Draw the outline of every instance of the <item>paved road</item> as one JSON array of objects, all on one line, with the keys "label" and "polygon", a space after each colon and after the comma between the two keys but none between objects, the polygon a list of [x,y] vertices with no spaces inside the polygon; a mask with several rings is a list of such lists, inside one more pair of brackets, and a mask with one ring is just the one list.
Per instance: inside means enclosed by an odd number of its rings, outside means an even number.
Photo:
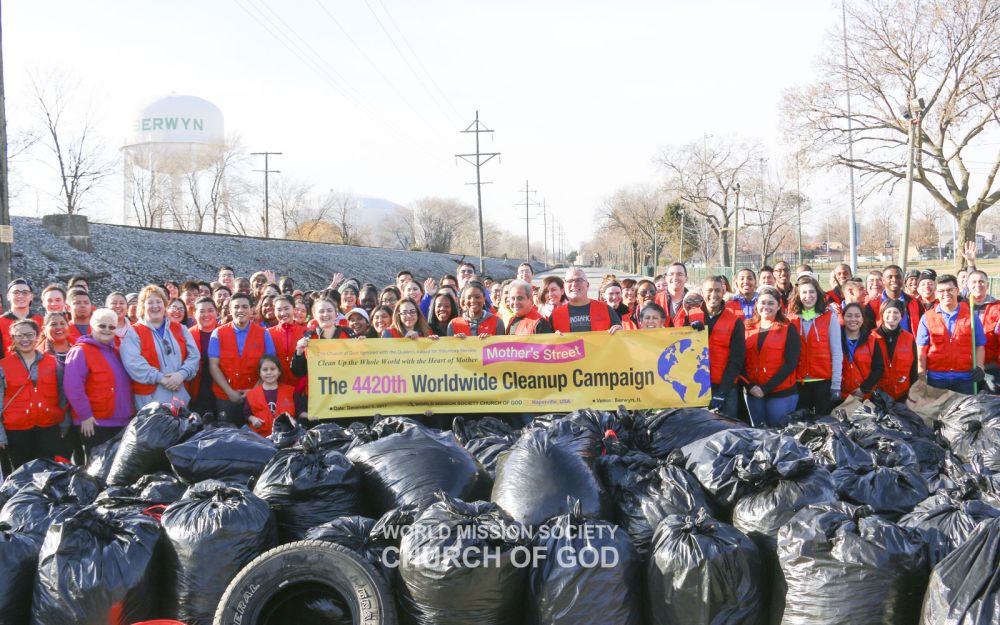
[{"label": "paved road", "polygon": [[[611,273],[616,275],[620,280],[626,278],[638,279],[642,276],[607,268],[582,267],[587,275],[590,287],[589,294],[591,298],[597,299],[598,289],[605,275]],[[533,282],[536,287],[541,285],[544,278],[549,275],[556,275],[560,277],[564,277],[566,269],[558,269],[556,270],[536,274]]]}]

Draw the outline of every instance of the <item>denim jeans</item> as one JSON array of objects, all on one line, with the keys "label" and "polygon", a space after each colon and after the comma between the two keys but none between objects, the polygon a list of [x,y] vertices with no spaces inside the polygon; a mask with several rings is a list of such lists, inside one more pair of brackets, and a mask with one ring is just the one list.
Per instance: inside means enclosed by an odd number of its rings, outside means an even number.
[{"label": "denim jeans", "polygon": [[[936,388],[949,390],[965,394],[972,395],[974,391],[972,380],[947,380],[935,379],[928,377],[928,382],[929,386]],[[980,385],[985,387],[985,381]]]},{"label": "denim jeans", "polygon": [[748,393],[746,396],[752,422],[755,427],[779,427],[785,425],[787,415],[796,409],[798,402],[798,393],[787,396],[777,397],[767,396],[763,398],[758,398]]}]

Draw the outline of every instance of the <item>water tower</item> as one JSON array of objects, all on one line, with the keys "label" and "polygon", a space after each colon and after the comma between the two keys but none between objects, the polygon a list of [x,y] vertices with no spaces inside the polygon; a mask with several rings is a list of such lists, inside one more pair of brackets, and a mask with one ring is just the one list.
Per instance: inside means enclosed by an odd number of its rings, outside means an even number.
[{"label": "water tower", "polygon": [[[209,101],[195,96],[172,94],[154,101],[142,109],[134,120],[127,143],[122,147],[125,179],[124,222],[163,227],[164,217],[176,227],[186,225],[178,222],[176,215],[183,213],[179,210],[183,205],[184,176],[210,167],[218,161],[224,149],[225,137],[222,111]],[[142,170],[141,179],[137,179],[137,170]]]}]

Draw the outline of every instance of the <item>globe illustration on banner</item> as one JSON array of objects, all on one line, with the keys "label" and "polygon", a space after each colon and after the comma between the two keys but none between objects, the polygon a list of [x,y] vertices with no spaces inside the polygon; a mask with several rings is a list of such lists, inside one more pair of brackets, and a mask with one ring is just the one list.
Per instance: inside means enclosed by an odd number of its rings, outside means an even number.
[{"label": "globe illustration on banner", "polygon": [[[665,348],[658,360],[657,368],[660,378],[669,384],[685,402],[689,400],[687,395],[689,390],[686,380],[678,380],[672,369],[678,364],[681,355],[687,355],[687,352],[697,349],[690,338],[684,338],[676,341]],[[693,375],[693,382],[700,387],[697,397],[701,398],[712,389],[707,346],[696,356],[698,366]]]}]

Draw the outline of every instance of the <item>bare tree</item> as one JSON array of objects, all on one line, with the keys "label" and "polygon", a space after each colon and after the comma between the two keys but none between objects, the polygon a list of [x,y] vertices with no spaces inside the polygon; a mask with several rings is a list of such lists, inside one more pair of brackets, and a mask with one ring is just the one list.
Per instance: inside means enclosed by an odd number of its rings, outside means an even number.
[{"label": "bare tree", "polygon": [[399,207],[384,220],[384,227],[380,228],[377,237],[378,244],[383,247],[389,247],[407,250],[416,248],[416,238],[415,217],[413,209],[405,207]]},{"label": "bare tree", "polygon": [[473,209],[456,199],[450,198],[429,197],[421,199],[414,203],[413,208],[415,228],[417,242],[425,251],[440,252],[450,252],[456,237],[456,224],[465,222],[469,223],[473,221]]},{"label": "bare tree", "polygon": [[70,93],[78,88],[62,77],[52,75],[44,78],[36,76],[31,77],[33,97],[43,129],[41,142],[50,150],[54,158],[56,174],[60,177],[60,190],[58,194],[67,214],[76,214],[85,208],[83,201],[87,194],[98,186],[115,171],[115,159],[108,156],[107,148],[96,135],[95,128],[88,113],[84,112],[81,121],[75,124],[70,122],[72,101]]},{"label": "bare tree", "polygon": [[231,197],[232,190],[229,181],[235,177],[237,168],[246,161],[247,156],[238,135],[233,135],[228,139],[216,158],[209,167],[204,170],[189,173],[186,177],[186,185],[189,193],[191,226],[195,231],[204,231],[211,220],[211,232],[216,233]]},{"label": "bare tree", "polygon": [[731,266],[730,258],[734,209],[736,205],[738,183],[752,175],[752,168],[758,160],[761,150],[758,145],[743,143],[733,139],[718,139],[706,137],[703,141],[694,142],[680,147],[664,149],[655,160],[664,168],[667,176],[666,189],[708,222],[709,228],[721,242],[719,249],[721,266]]},{"label": "bare tree", "polygon": [[162,222],[163,215],[167,210],[168,199],[164,194],[162,182],[153,171],[133,166],[132,170],[128,175],[128,182],[130,186],[130,195],[132,212],[139,226],[150,228],[159,226]]},{"label": "bare tree", "polygon": [[329,219],[337,228],[339,232],[339,238],[338,242],[344,245],[361,245],[363,241],[363,235],[358,214],[360,209],[359,198],[355,195],[346,191],[337,191],[331,190],[324,200],[324,204],[328,206]]},{"label": "bare tree", "polygon": [[659,190],[647,185],[634,185],[620,189],[606,199],[599,211],[599,216],[610,229],[616,230],[638,246],[640,253],[640,264],[645,254],[649,255],[654,267],[659,265],[659,257],[666,239],[667,228],[675,225],[674,221],[680,214],[666,215],[667,200]]},{"label": "bare tree", "polygon": [[[270,186],[270,210],[276,213],[282,225],[282,232],[286,233],[297,228],[298,224],[304,221],[316,219],[316,205],[310,200],[311,185],[305,181],[286,176],[279,176]],[[259,218],[262,226],[264,221],[262,210]]]},{"label": "bare tree", "polygon": [[[948,213],[958,219],[961,239],[974,240],[978,216],[1000,200],[1000,188],[994,188],[1000,162],[996,149],[984,175],[976,175],[978,192],[972,190],[969,156],[992,132],[1000,128],[1000,4],[994,0],[860,0],[848,6],[847,47],[850,52],[846,70],[843,61],[843,33],[831,33],[826,50],[819,60],[821,78],[813,84],[786,94],[783,111],[797,141],[825,155],[816,163],[821,166],[843,165],[861,172],[862,178],[872,189],[892,188],[906,178],[908,136],[912,120],[907,119],[908,103],[918,97],[923,98],[926,111],[916,129],[916,168],[914,180]],[[852,97],[852,110],[849,115],[845,104],[848,91]],[[847,149],[853,140],[853,158]],[[853,125],[853,139],[847,125]]]}]

